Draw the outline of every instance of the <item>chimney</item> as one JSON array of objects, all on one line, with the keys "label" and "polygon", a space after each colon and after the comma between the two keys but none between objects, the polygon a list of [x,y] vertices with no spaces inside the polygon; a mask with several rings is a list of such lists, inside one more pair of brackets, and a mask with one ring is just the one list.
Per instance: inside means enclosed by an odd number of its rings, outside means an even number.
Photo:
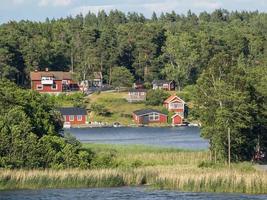
[{"label": "chimney", "polygon": [[48,72],[50,70],[47,68],[45,68],[45,71]]}]

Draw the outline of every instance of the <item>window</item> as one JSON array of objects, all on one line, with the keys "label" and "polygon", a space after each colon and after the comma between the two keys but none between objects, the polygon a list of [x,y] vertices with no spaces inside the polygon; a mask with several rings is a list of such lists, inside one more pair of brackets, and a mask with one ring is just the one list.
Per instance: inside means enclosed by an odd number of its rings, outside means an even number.
[{"label": "window", "polygon": [[52,90],[57,90],[57,84],[52,84],[51,87]]},{"label": "window", "polygon": [[149,115],[149,121],[158,121],[159,119],[159,114],[157,113],[152,113],[150,114]]},{"label": "window", "polygon": [[37,90],[43,90],[43,85],[41,84],[39,84],[36,86]]},{"label": "window", "polygon": [[68,84],[68,81],[66,80],[62,80],[62,84]]},{"label": "window", "polygon": [[72,115],[69,116],[69,121],[74,121],[74,116]]},{"label": "window", "polygon": [[181,103],[170,103],[170,108],[173,109],[183,108],[183,104]]},{"label": "window", "polygon": [[82,121],[82,115],[77,115],[77,121]]},{"label": "window", "polygon": [[64,120],[65,122],[66,120],[66,115],[63,116]]}]

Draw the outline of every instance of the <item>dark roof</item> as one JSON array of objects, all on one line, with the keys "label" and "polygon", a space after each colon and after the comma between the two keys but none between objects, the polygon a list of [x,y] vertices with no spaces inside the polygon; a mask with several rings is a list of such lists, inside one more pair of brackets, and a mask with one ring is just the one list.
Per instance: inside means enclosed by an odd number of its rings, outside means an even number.
[{"label": "dark roof", "polygon": [[56,81],[57,80],[71,80],[72,78],[72,74],[74,73],[70,72],[56,71],[32,71],[34,72],[30,72],[30,78],[32,81],[35,80],[41,80],[42,77],[54,77]]},{"label": "dark roof", "polygon": [[174,81],[160,80],[153,80],[152,84],[161,85],[166,84],[168,84]]},{"label": "dark roof", "polygon": [[135,89],[133,88],[128,91],[130,92],[146,92],[148,90],[144,89]]},{"label": "dark roof", "polygon": [[153,109],[143,109],[141,110],[137,110],[133,112],[134,114],[139,116],[148,114],[154,112],[165,115],[167,114],[165,114],[160,111]]},{"label": "dark roof", "polygon": [[62,115],[87,115],[87,113],[86,109],[77,107],[62,107],[58,109]]}]

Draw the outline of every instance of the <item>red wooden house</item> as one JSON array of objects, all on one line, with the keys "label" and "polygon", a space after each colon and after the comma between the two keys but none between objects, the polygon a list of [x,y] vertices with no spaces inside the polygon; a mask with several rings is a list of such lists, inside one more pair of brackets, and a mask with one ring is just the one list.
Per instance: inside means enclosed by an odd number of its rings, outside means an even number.
[{"label": "red wooden house", "polygon": [[170,97],[165,100],[163,104],[168,110],[168,111],[175,112],[175,113],[172,117],[172,124],[177,125],[182,124],[183,122],[185,110],[185,103],[182,99],[175,95],[171,95]]},{"label": "red wooden house", "polygon": [[31,85],[31,89],[43,93],[57,94],[63,92],[71,91],[75,91],[79,90],[79,88],[77,84],[73,81],[72,76],[72,72],[54,71],[48,71],[48,69],[44,70],[46,71],[35,71],[30,73]]},{"label": "red wooden house", "polygon": [[157,110],[151,109],[145,109],[141,110],[138,110],[133,112],[133,120],[134,120],[136,124],[143,124],[160,123],[167,123],[167,115]]},{"label": "red wooden house", "polygon": [[86,109],[77,107],[61,107],[63,108],[59,108],[59,110],[64,119],[64,125],[69,124],[71,126],[79,125],[83,125],[87,124],[87,113]]}]

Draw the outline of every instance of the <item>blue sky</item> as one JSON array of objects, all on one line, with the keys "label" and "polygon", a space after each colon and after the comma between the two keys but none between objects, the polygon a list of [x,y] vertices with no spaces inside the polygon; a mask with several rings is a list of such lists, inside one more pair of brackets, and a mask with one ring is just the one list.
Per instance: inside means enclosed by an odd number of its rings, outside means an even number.
[{"label": "blue sky", "polygon": [[173,10],[179,13],[186,13],[190,8],[192,12],[198,13],[202,11],[206,11],[210,12],[219,8],[224,8],[230,10],[240,10],[253,11],[257,10],[261,12],[267,12],[267,0],[0,0],[0,23],[4,23],[13,20],[26,20],[43,21],[47,18],[56,18],[65,17],[70,15],[74,16],[80,13],[86,14],[88,11],[97,12],[101,10],[109,11],[113,9],[117,9],[125,12],[134,11],[142,13],[147,17],[150,17],[153,11],[159,14],[162,12],[170,12]]}]

